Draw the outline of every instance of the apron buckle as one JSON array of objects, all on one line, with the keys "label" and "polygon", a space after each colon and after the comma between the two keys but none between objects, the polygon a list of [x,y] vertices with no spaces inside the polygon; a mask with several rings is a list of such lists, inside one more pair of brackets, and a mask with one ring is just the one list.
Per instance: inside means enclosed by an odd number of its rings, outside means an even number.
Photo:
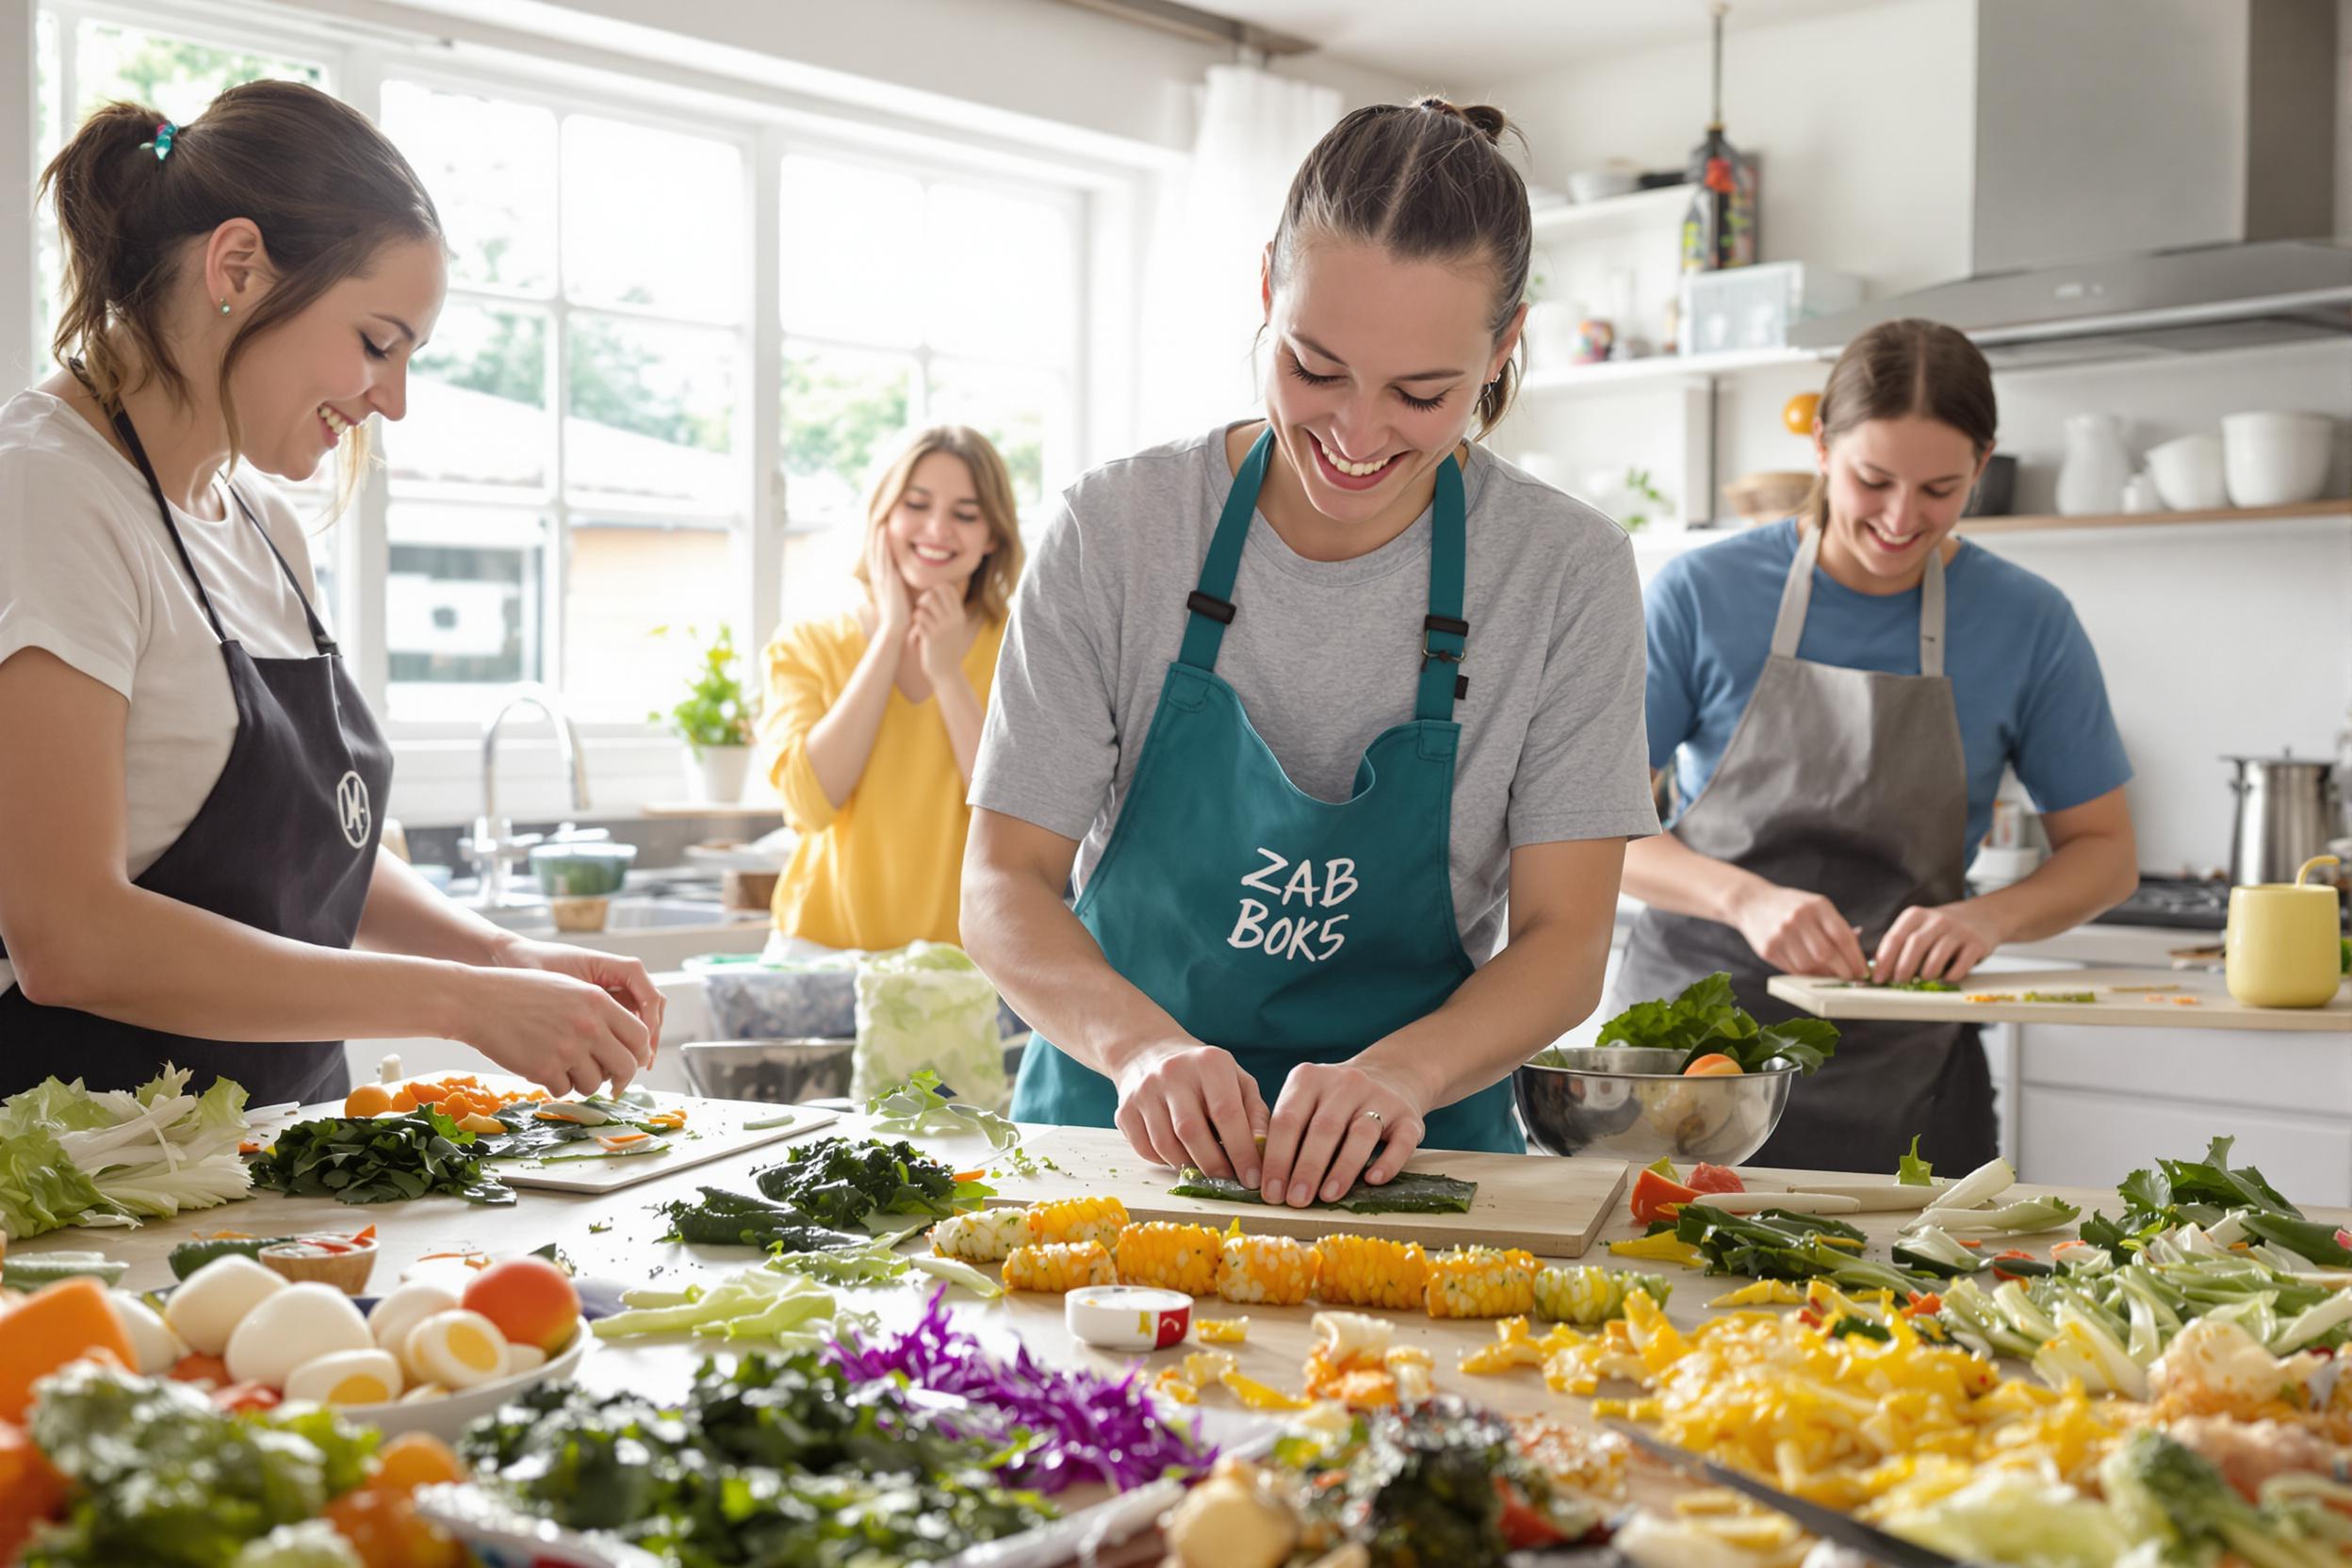
[{"label": "apron buckle", "polygon": [[1222,625],[1230,625],[1235,616],[1236,608],[1231,601],[1217,597],[1197,588],[1188,595],[1187,607],[1191,612],[1202,615]]},{"label": "apron buckle", "polygon": [[1431,613],[1425,616],[1425,629],[1422,648],[1424,669],[1433,659],[1459,664],[1462,657],[1462,650],[1433,647],[1430,643],[1431,635],[1439,632],[1465,640],[1470,629],[1466,620]]}]

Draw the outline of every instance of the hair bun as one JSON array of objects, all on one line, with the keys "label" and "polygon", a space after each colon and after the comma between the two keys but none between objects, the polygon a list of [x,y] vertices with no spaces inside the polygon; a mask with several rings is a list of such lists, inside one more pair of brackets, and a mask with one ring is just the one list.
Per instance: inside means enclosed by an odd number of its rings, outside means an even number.
[{"label": "hair bun", "polygon": [[1460,106],[1439,95],[1429,94],[1417,99],[1413,106],[1444,114],[1463,121],[1490,142],[1498,144],[1509,126],[1508,118],[1502,110],[1488,105]]}]

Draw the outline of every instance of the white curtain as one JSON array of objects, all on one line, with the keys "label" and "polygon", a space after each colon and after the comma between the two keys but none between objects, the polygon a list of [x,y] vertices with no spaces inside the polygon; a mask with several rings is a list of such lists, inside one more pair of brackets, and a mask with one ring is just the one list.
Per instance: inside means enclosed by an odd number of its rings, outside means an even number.
[{"label": "white curtain", "polygon": [[1260,257],[1278,222],[1290,183],[1305,155],[1341,115],[1344,102],[1337,90],[1278,76],[1252,66],[1212,66],[1201,94],[1199,129],[1190,167],[1171,182],[1160,211],[1148,277],[1139,410],[1146,441],[1156,442],[1194,433],[1222,419],[1242,418],[1261,403],[1250,347],[1262,318],[1259,291]]}]

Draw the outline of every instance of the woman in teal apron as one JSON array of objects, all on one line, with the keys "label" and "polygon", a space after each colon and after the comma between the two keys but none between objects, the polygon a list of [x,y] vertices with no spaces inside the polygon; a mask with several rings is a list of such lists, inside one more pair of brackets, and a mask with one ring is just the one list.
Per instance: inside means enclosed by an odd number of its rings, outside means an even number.
[{"label": "woman in teal apron", "polygon": [[[1626,889],[1644,901],[1613,987],[1619,1003],[1669,995],[1716,970],[1729,972],[1742,1005],[1768,1023],[1792,1015],[1765,987],[1784,971],[1887,983],[1962,980],[2002,942],[2051,937],[2118,901],[2135,885],[2133,837],[2122,788],[2130,773],[2089,640],[2054,587],[1987,551],[1950,537],[1995,439],[1995,392],[1982,353],[1954,329],[1914,318],[1876,326],[1846,349],[1828,378],[1815,433],[1824,477],[1804,520],[1756,530],[1671,562],[1649,588],[1648,738],[1655,765],[1674,765],[1685,808],[1664,834],[1627,856]],[[1988,1067],[1974,1024],[1845,1023],[1834,1059],[1797,1086],[1756,1165],[1890,1172],[1915,1135],[1932,1164],[1963,1169],[1994,1157],[1998,1132]],[[2054,854],[2016,884],[1972,897],[1964,877],[2008,767],[2041,807]]]},{"label": "woman in teal apron", "polygon": [[1135,455],[1073,484],[1017,600],[974,784],[962,922],[967,945],[1037,1031],[1012,1104],[1017,1120],[1120,1127],[1142,1158],[1235,1177],[1290,1204],[1390,1179],[1417,1148],[1524,1152],[1507,1081],[1515,1065],[1584,1018],[1597,1002],[1625,840],[1655,829],[1641,755],[1638,594],[1629,550],[1616,527],[1463,440],[1507,406],[1530,244],[1524,186],[1498,149],[1500,113],[1428,101],[1351,114],[1307,158],[1267,253],[1262,292],[1277,350],[1265,418]]}]

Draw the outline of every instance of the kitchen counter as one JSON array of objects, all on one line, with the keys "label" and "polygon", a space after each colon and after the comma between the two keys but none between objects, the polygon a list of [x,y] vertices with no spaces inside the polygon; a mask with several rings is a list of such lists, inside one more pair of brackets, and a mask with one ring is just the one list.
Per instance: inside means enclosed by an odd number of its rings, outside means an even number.
[{"label": "kitchen counter", "polygon": [[[750,1190],[752,1170],[782,1159],[788,1140],[658,1178],[618,1193],[597,1196],[522,1189],[514,1205],[484,1209],[449,1197],[354,1209],[327,1199],[290,1199],[271,1194],[128,1231],[69,1229],[11,1245],[11,1254],[97,1249],[132,1263],[123,1286],[149,1290],[172,1282],[164,1258],[176,1242],[226,1228],[269,1233],[378,1227],[380,1258],[370,1290],[381,1294],[425,1253],[482,1250],[507,1255],[555,1243],[590,1276],[639,1283],[723,1277],[759,1261],[748,1250],[694,1247],[659,1240],[667,1224],[652,1209],[668,1199],[692,1199],[700,1184]],[[1440,1386],[1509,1412],[1590,1416],[1587,1400],[1552,1394],[1531,1369],[1494,1377],[1469,1377],[1455,1370],[1458,1354],[1494,1340],[1493,1320],[1443,1320],[1398,1313],[1397,1340],[1431,1350]],[[962,1321],[984,1335],[1011,1335],[1051,1362],[1110,1368],[1130,1358],[1080,1346],[1068,1335],[1059,1297],[1012,1294],[989,1303],[954,1288],[948,1297]],[[599,1388],[681,1392],[713,1341],[668,1338],[599,1343],[581,1364],[580,1380]],[[1315,1307],[1231,1307],[1206,1299],[1208,1315],[1250,1317],[1249,1339],[1235,1350],[1243,1372],[1285,1389],[1298,1386]],[[1708,1315],[1706,1302],[1736,1283],[1669,1265],[1629,1264],[1607,1253],[1607,1243],[1640,1235],[1622,1201],[1583,1262],[1663,1274],[1675,1284],[1668,1316],[1686,1329]],[[842,1293],[891,1319],[910,1318],[933,1285],[922,1283]],[[1909,1217],[1899,1213],[1843,1216],[1871,1236],[1876,1257]],[[2021,1186],[2017,1197],[2051,1191],[2084,1208],[2116,1206],[2113,1188]],[[863,1135],[867,1119],[853,1115],[808,1135]],[[2352,1209],[2306,1208],[2312,1218],[2352,1224]],[[2196,1151],[2166,1147],[2140,1151],[2138,1161]],[[1801,1180],[1805,1173],[1755,1170],[1750,1175]],[[2267,1166],[2262,1148],[2241,1146],[2242,1155]],[[1155,1367],[1172,1364],[1179,1351],[1147,1357]],[[1138,1161],[1134,1184],[1152,1179]],[[2026,1238],[2044,1247],[2058,1236]]]}]

